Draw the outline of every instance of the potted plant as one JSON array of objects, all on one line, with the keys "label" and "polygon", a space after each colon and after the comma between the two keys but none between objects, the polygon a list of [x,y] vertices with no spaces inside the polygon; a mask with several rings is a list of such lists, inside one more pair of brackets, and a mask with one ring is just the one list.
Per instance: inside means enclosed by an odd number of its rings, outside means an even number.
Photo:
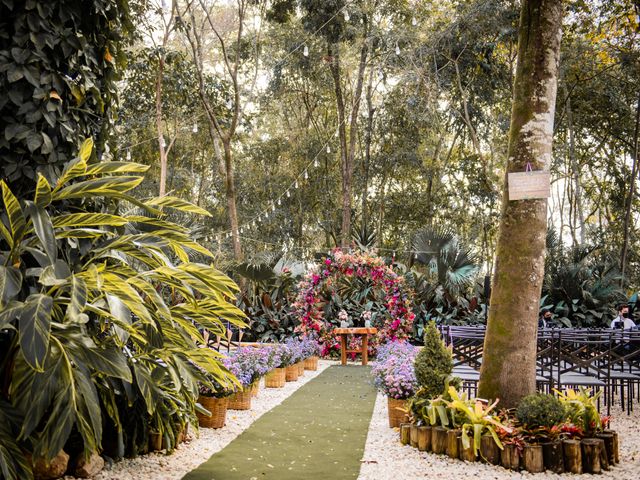
[{"label": "potted plant", "polygon": [[229,398],[229,403],[228,408],[234,410],[247,410],[251,408],[252,386],[267,371],[267,365],[259,350],[252,347],[240,347],[230,356],[224,360],[224,364],[235,376],[240,383],[234,387],[234,392]]},{"label": "potted plant", "polygon": [[389,423],[389,427],[398,427],[409,420],[407,400],[415,393],[417,387],[413,363],[417,350],[411,345],[405,342],[392,342],[386,347],[381,347],[376,364],[372,370],[375,387],[387,397]]},{"label": "potted plant", "polygon": [[[581,446],[580,451],[582,458],[582,469],[587,473],[600,473],[603,462],[606,469],[610,463],[614,463],[617,454],[613,434],[604,434],[604,430],[609,421],[609,417],[599,415],[597,407],[597,402],[603,391],[600,391],[594,394],[586,388],[581,388],[577,391],[568,388],[565,392],[556,391],[566,411],[568,423],[563,426],[563,434],[572,437],[574,442],[580,441]],[[577,456],[577,446],[574,445],[573,457]],[[578,462],[569,458],[568,465]],[[567,440],[564,444],[569,444],[572,440]],[[571,470],[578,469],[576,464]]]},{"label": "potted plant", "polygon": [[515,421],[511,410],[502,410],[499,414],[500,421],[504,426],[510,428],[497,428],[496,432],[503,446],[500,452],[500,460],[503,467],[508,469],[517,471],[520,467],[521,461],[524,451],[525,439],[520,428],[515,425]]},{"label": "potted plant", "polygon": [[284,387],[286,380],[286,359],[283,357],[287,346],[277,344],[268,347],[267,365],[269,370],[265,376],[265,388],[280,388]]},{"label": "potted plant", "polygon": [[208,383],[199,383],[199,394],[198,403],[196,406],[196,414],[198,421],[200,427],[209,428],[222,428],[225,424],[229,397],[233,392],[228,385],[222,385],[214,379],[210,377]]},{"label": "potted plant", "polygon": [[305,353],[304,366],[304,370],[316,371],[318,367],[318,363],[320,352],[320,345],[317,340],[309,336],[305,336],[303,339],[303,348]]},{"label": "potted plant", "polygon": [[[553,470],[557,471],[564,468],[562,449],[559,439],[560,429],[566,418],[566,411],[561,402],[553,395],[537,393],[524,397],[516,408],[515,415],[518,422],[522,426],[522,430],[527,442],[524,448],[524,466],[530,473],[536,473],[545,469],[546,464]],[[547,453],[546,462],[544,454],[545,449]]]},{"label": "potted plant", "polygon": [[498,428],[509,432],[510,427],[502,424],[497,416],[491,413],[498,403],[498,399],[490,405],[485,401],[478,399],[468,399],[465,393],[460,395],[454,387],[449,387],[448,391],[451,401],[447,402],[447,406],[452,412],[451,416],[455,423],[461,425],[461,442],[463,455],[465,460],[474,460],[480,452],[483,458],[490,463],[498,464],[500,460],[499,450],[504,449],[497,432]]}]

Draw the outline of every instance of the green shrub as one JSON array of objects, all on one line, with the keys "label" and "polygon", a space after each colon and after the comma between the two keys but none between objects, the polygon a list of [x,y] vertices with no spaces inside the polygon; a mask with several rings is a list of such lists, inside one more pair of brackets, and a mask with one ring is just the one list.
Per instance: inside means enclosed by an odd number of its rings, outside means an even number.
[{"label": "green shrub", "polygon": [[414,367],[417,381],[422,393],[425,398],[433,398],[437,397],[445,392],[445,382],[450,375],[453,369],[453,362],[451,353],[444,344],[436,327],[435,322],[431,322],[426,329],[424,339],[424,347],[418,354],[415,360]]},{"label": "green shrub", "polygon": [[566,411],[561,401],[553,395],[541,394],[533,394],[527,396],[522,399],[516,410],[516,418],[522,425],[528,428],[536,428],[543,427],[550,428],[563,422],[566,418]]}]

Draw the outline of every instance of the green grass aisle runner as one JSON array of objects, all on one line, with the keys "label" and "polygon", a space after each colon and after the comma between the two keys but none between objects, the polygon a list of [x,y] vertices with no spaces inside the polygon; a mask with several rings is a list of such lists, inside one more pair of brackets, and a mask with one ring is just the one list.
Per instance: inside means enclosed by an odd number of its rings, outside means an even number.
[{"label": "green grass aisle runner", "polygon": [[370,379],[370,367],[354,366],[332,366],[300,388],[282,403],[261,417],[221,451],[215,454],[206,462],[185,476],[183,480],[230,480],[271,479],[275,480],[300,479],[352,479],[357,478],[376,395]]}]

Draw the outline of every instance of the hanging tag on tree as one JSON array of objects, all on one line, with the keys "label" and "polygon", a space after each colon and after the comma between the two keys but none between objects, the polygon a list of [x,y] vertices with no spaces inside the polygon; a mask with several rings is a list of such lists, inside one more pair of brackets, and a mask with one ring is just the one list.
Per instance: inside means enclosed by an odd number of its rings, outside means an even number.
[{"label": "hanging tag on tree", "polygon": [[512,172],[508,173],[508,193],[510,201],[518,200],[550,198],[550,172],[543,170],[532,170],[532,165],[528,161],[524,172]]}]

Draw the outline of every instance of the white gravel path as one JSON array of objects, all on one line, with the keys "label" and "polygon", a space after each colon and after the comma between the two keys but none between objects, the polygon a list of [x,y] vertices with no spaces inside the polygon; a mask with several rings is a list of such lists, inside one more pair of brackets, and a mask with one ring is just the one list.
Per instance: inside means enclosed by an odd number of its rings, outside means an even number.
[{"label": "white gravel path", "polygon": [[[319,360],[318,371],[308,371],[295,382],[287,382],[284,388],[265,388],[262,380],[258,396],[253,398],[251,410],[246,411],[228,410],[225,427],[218,429],[201,428],[197,439],[194,433],[190,434],[186,442],[178,446],[173,454],[153,453],[133,459],[126,459],[113,465],[109,470],[105,469],[94,478],[98,480],[174,480],[181,479],[185,474],[194,469],[207,460],[215,453],[221,450],[247,428],[257,419],[280,403],[308,381],[317,376],[328,367],[337,363],[333,361]],[[69,475],[65,480],[74,480]]]},{"label": "white gravel path", "polygon": [[[428,478],[453,480],[461,478],[504,479],[533,478],[534,475],[524,472],[513,472],[506,469],[477,462],[472,464],[449,458],[445,456],[422,452],[410,446],[403,446],[399,441],[398,429],[388,428],[387,401],[385,396],[378,394],[365,448],[359,480],[376,480],[396,478],[407,480]],[[610,478],[618,480],[637,480],[640,476],[640,405],[636,404],[634,413],[630,416],[618,409],[612,412],[611,428],[617,431],[620,437],[620,464],[596,478]],[[547,472],[535,475],[535,478],[559,478],[576,477],[569,474],[560,475]],[[596,476],[584,475],[592,478]]]}]

